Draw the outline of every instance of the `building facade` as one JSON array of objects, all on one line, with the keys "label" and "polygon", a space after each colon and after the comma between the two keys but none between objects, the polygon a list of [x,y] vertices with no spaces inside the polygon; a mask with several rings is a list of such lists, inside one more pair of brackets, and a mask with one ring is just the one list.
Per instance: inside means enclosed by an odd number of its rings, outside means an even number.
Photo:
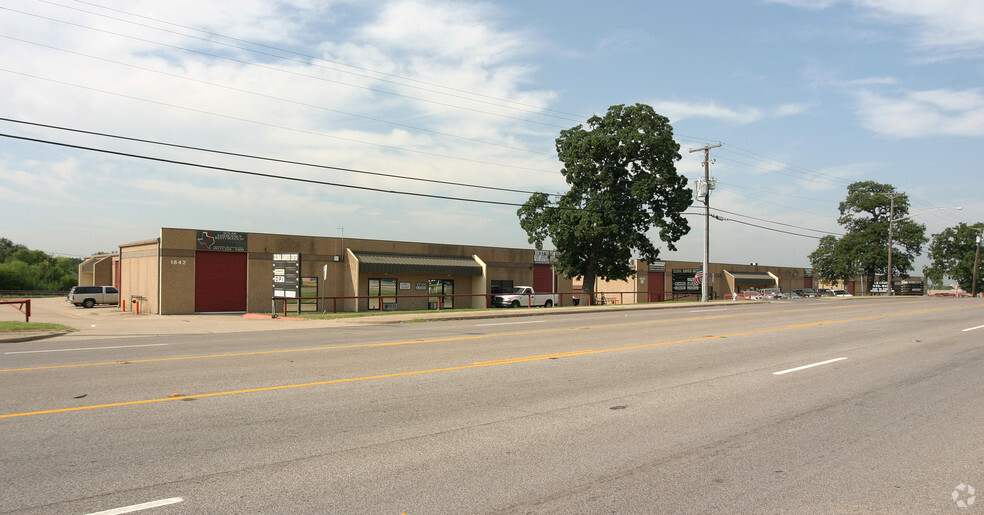
[{"label": "building facade", "polygon": [[120,245],[120,298],[131,306],[139,302],[142,313],[177,314],[220,312],[277,312],[286,301],[291,310],[355,312],[371,310],[413,310],[487,307],[488,295],[520,285],[529,285],[542,292],[568,292],[560,296],[559,305],[571,305],[572,282],[555,274],[549,262],[550,254],[534,250],[328,237],[163,228],[158,238]]}]

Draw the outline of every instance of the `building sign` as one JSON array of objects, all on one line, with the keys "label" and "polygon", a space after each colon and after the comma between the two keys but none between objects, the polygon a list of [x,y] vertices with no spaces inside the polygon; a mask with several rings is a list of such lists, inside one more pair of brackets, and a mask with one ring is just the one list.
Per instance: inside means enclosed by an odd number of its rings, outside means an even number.
[{"label": "building sign", "polygon": [[196,249],[200,250],[242,252],[247,252],[247,233],[215,231],[207,231],[201,230],[197,232]]},{"label": "building sign", "polygon": [[549,250],[534,250],[534,264],[550,264],[557,256],[557,252]]},{"label": "building sign", "polygon": [[804,271],[804,277],[812,277],[814,276],[814,272],[813,268],[805,268]]},{"label": "building sign", "polygon": [[301,269],[301,255],[296,253],[290,253],[286,254],[273,254],[273,283],[274,297],[291,298],[296,298],[300,297],[301,281],[300,273]]},{"label": "building sign", "polygon": [[666,261],[656,261],[648,263],[648,272],[665,272],[666,266]]}]

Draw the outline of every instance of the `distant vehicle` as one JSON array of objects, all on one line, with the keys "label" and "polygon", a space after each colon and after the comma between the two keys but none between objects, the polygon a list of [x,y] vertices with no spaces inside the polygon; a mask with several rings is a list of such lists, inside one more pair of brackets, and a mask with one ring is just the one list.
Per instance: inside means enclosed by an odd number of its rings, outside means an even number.
[{"label": "distant vehicle", "polygon": [[516,286],[511,292],[494,295],[491,300],[492,305],[496,307],[542,306],[547,308],[551,307],[557,303],[557,294],[537,294],[531,286]]},{"label": "distant vehicle", "polygon": [[759,294],[762,299],[777,299],[781,298],[782,293],[779,288],[764,288],[759,290]]},{"label": "distant vehicle", "polygon": [[829,289],[822,288],[816,290],[818,298],[819,297],[834,296],[833,290]]},{"label": "distant vehicle", "polygon": [[818,296],[816,290],[809,288],[804,288],[800,289],[793,290],[793,292],[805,298],[810,298]]},{"label": "distant vehicle", "polygon": [[854,295],[849,292],[845,290],[841,289],[835,289],[837,290],[832,290],[834,296],[841,297],[851,297]]},{"label": "distant vehicle", "polygon": [[119,305],[119,290],[111,286],[75,286],[69,291],[66,301],[76,306],[82,306],[86,308],[91,308],[97,304],[104,304]]},{"label": "distant vehicle", "polygon": [[800,299],[803,297],[802,296],[794,291],[786,293],[786,292],[780,294],[780,298],[796,299]]}]

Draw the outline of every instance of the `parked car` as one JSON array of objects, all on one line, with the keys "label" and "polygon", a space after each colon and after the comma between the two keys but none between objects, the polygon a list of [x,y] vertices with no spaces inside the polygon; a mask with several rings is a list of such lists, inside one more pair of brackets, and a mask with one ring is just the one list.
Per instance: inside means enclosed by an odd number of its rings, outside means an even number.
[{"label": "parked car", "polygon": [[803,297],[802,296],[794,291],[790,291],[792,292],[781,292],[779,298],[784,299],[800,299]]},{"label": "parked car", "polygon": [[845,290],[841,289],[835,289],[837,290],[832,290],[834,296],[841,297],[851,297],[854,295],[849,292]]},{"label": "parked car", "polygon": [[71,288],[67,296],[67,302],[76,306],[82,306],[86,308],[91,308],[97,304],[104,304],[119,305],[119,290],[112,286],[76,286]]},{"label": "parked car", "polygon": [[794,290],[792,291],[802,297],[807,298],[817,297],[817,291],[811,288],[803,288]]},{"label": "parked car", "polygon": [[781,298],[782,293],[780,289],[776,288],[764,288],[758,291],[762,299],[776,299]]},{"label": "parked car", "polygon": [[829,289],[822,288],[816,290],[818,298],[819,297],[835,296],[834,295],[833,290]]}]

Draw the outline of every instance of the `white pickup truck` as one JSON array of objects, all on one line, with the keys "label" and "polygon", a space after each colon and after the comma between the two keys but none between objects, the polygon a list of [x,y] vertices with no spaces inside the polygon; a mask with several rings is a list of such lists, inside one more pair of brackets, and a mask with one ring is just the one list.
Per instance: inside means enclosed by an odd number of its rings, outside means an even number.
[{"label": "white pickup truck", "polygon": [[557,303],[557,294],[537,294],[531,286],[517,286],[510,292],[497,294],[492,297],[491,302],[494,307],[519,307],[524,306],[529,307],[536,306],[551,307]]}]

